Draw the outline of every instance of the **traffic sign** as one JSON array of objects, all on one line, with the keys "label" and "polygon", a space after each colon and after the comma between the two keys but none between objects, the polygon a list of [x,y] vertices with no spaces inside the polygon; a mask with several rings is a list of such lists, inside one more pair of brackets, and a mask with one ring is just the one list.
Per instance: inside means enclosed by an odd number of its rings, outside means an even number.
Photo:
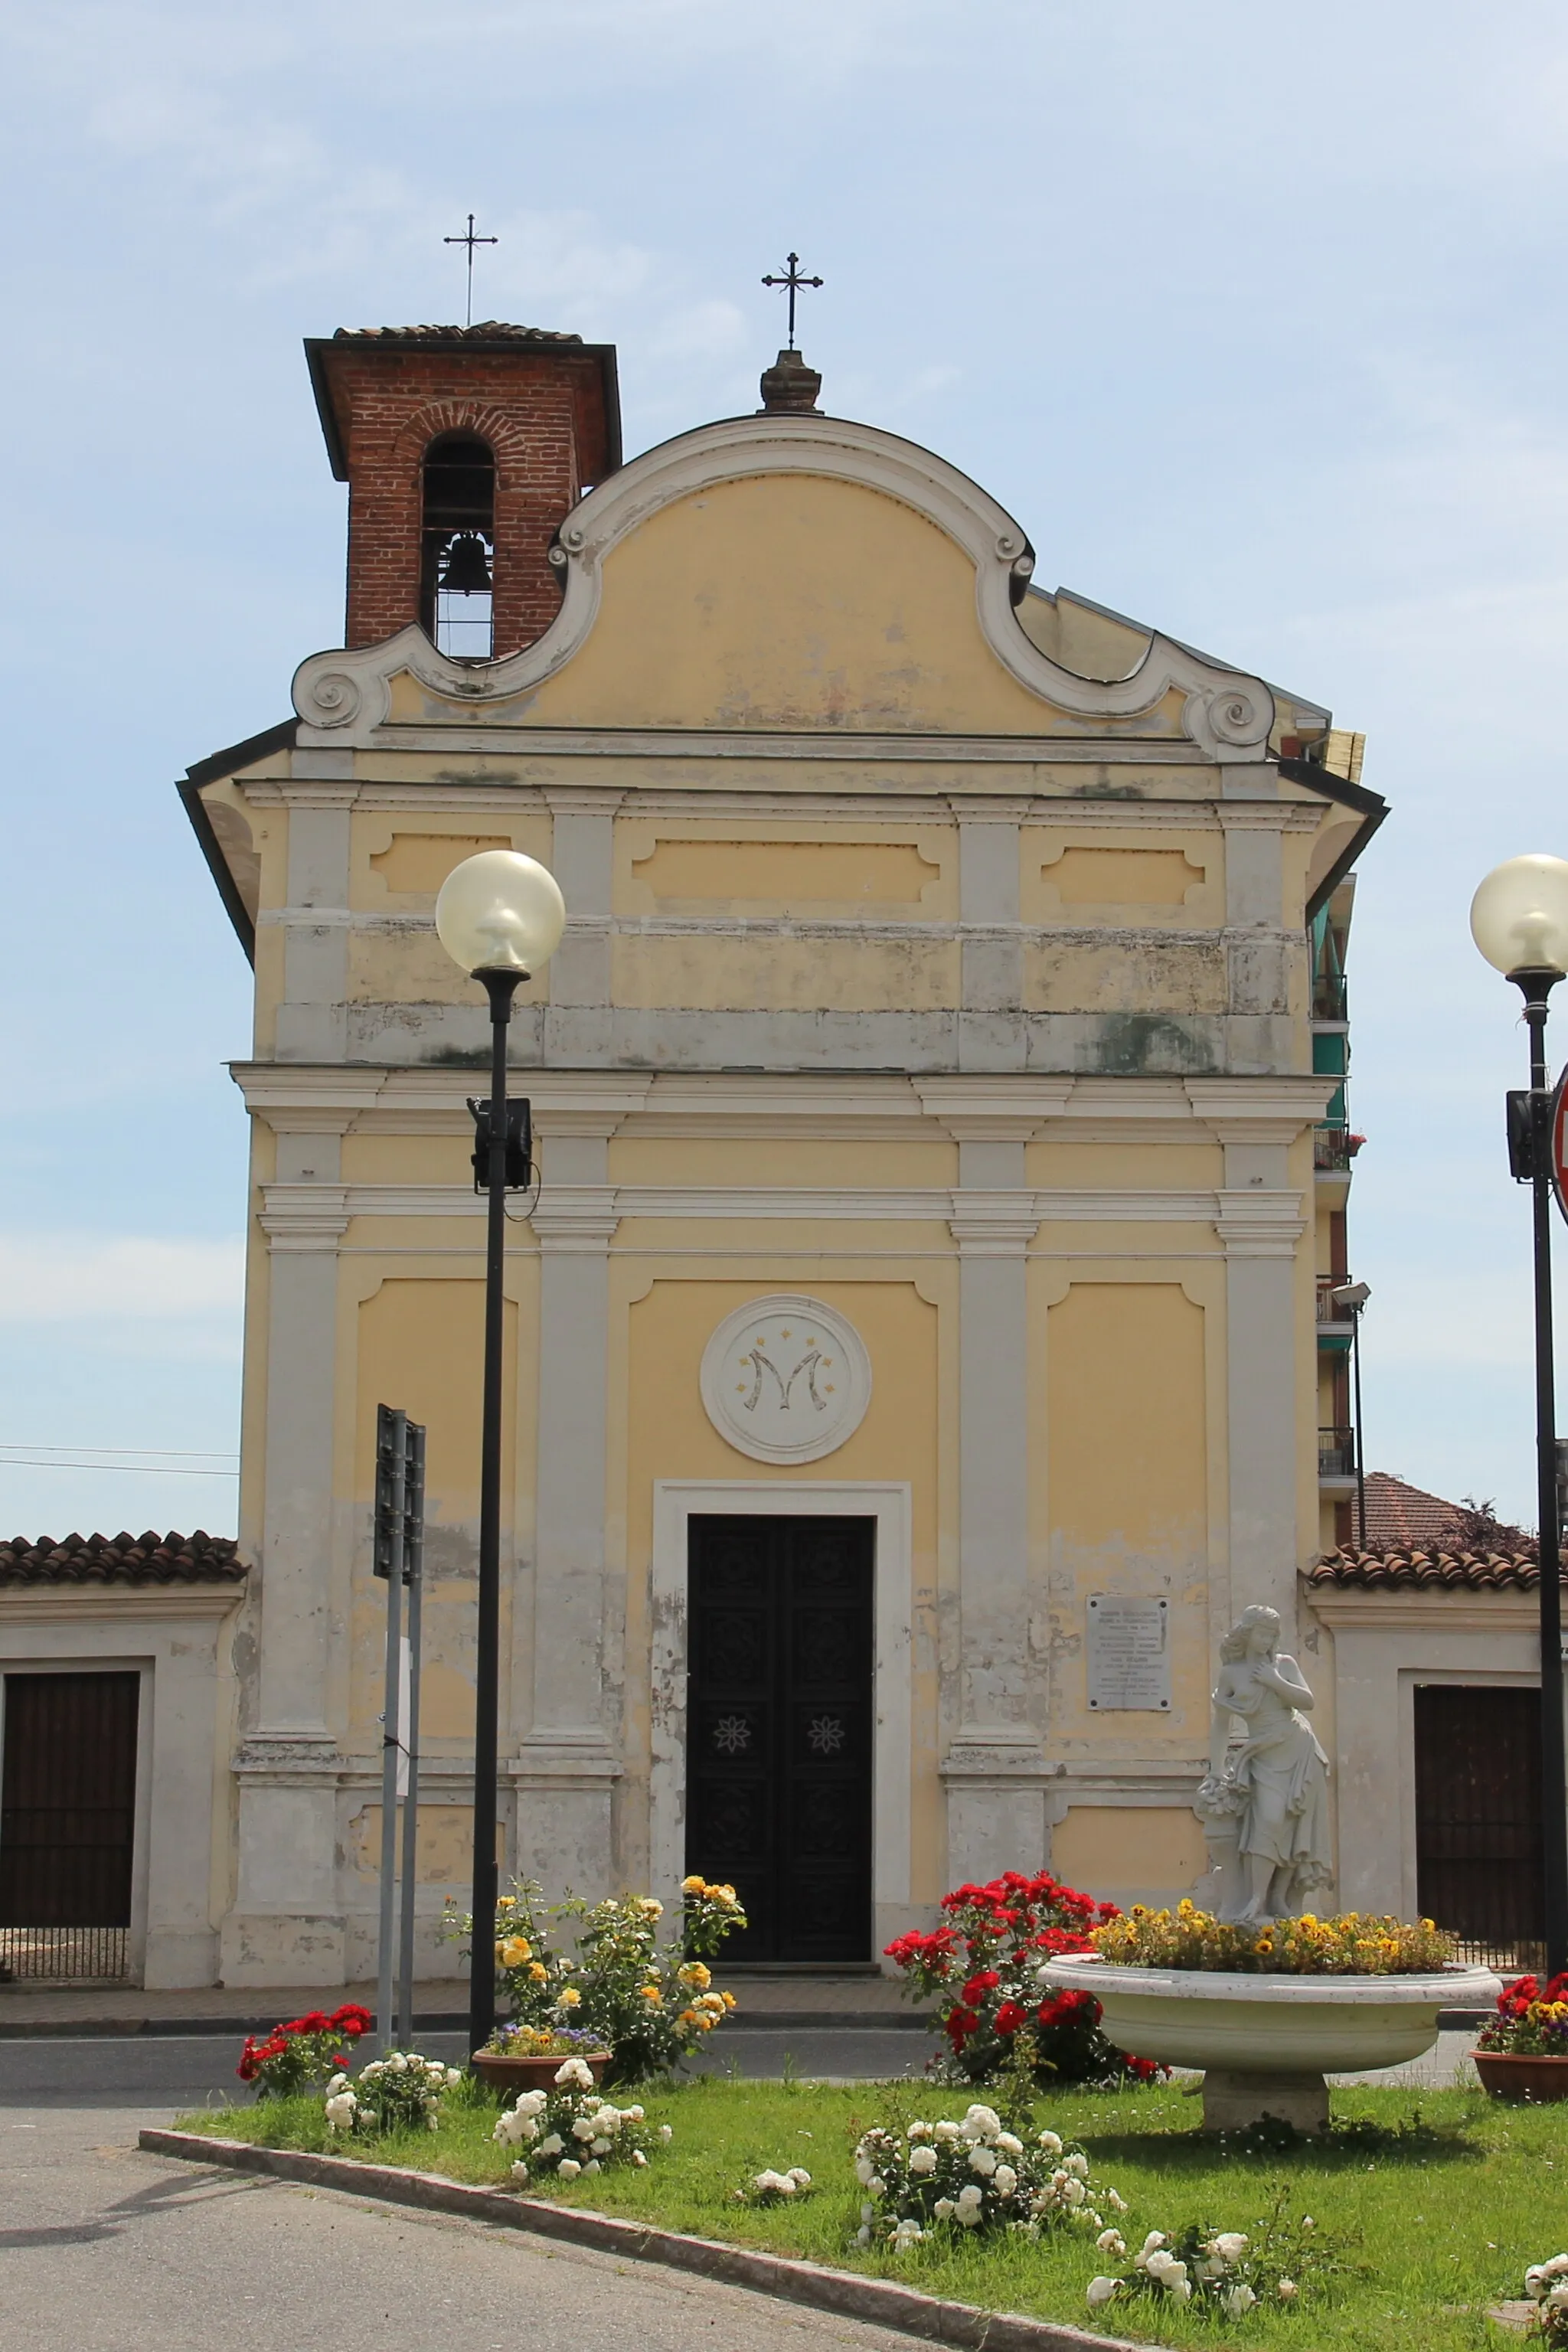
[{"label": "traffic sign", "polygon": [[1549,1101],[1546,1142],[1549,1167],[1559,1208],[1568,1220],[1568,1134],[1564,1131],[1568,1118],[1568,1066],[1565,1067]]}]

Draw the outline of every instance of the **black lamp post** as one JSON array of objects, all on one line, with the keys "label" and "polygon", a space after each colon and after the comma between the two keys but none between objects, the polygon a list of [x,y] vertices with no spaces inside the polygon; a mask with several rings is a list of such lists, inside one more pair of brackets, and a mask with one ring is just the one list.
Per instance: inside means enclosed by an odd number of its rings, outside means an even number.
[{"label": "black lamp post", "polygon": [[530,1181],[529,1104],[507,1099],[507,1038],[516,989],[549,961],[563,931],[566,912],[557,884],[546,869],[519,852],[488,850],[459,863],[442,887],[435,913],[438,936],[458,966],[485,986],[491,1024],[491,1081],[489,1100],[468,1100],[476,1125],[475,1182],[488,1193],[476,1677],[469,2037],[471,2051],[488,2042],[495,2022],[495,1917],[499,1879],[496,1855],[503,1370],[505,1194]]},{"label": "black lamp post", "polygon": [[1542,854],[1510,859],[1486,877],[1476,892],[1470,917],[1472,934],[1483,956],[1520,988],[1530,1037],[1530,1089],[1508,1097],[1511,1172],[1532,1188],[1542,1746],[1542,1876],[1546,1974],[1555,1975],[1568,1966],[1568,1790],[1565,1787],[1560,1576],[1561,1526],[1558,1497],[1551,1271],[1550,1092],[1545,1040],[1549,994],[1568,971],[1568,862]]},{"label": "black lamp post", "polygon": [[1370,1286],[1355,1281],[1334,1287],[1330,1294],[1334,1303],[1350,1310],[1352,1319],[1352,1339],[1354,1457],[1357,1491],[1358,1548],[1364,1553],[1367,1543],[1364,1454],[1359,1337],[1362,1314],[1371,1296]]}]

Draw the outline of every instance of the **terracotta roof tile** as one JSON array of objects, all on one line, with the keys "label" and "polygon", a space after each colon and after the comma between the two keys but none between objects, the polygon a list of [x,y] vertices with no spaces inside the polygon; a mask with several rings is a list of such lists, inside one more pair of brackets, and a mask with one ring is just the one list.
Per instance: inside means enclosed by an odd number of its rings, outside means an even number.
[{"label": "terracotta roof tile", "polygon": [[242,1581],[247,1573],[235,1538],[215,1538],[199,1529],[191,1535],[149,1531],[138,1538],[123,1531],[115,1537],[70,1535],[62,1539],[17,1538],[0,1544],[0,1585],[89,1584],[166,1585]]},{"label": "terracotta roof tile", "polygon": [[578,345],[584,341],[580,334],[491,320],[463,326],[453,324],[427,324],[335,330],[333,340],[431,340],[479,342],[502,341]]},{"label": "terracotta roof tile", "polygon": [[1309,1591],[1331,1589],[1536,1591],[1539,1584],[1539,1567],[1533,1547],[1504,1554],[1459,1550],[1398,1549],[1363,1552],[1348,1547],[1323,1558],[1305,1572]]}]

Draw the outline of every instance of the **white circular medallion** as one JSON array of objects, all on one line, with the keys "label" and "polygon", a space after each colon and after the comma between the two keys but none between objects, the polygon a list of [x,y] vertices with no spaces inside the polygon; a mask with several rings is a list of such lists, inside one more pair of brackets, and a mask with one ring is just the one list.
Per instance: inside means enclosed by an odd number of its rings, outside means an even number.
[{"label": "white circular medallion", "polygon": [[870,1401],[871,1373],[868,1353],[853,1326],[839,1313],[807,1297],[775,1294],[754,1301],[722,1320],[706,1346],[700,1370],[701,1396],[711,1423],[730,1444],[753,1459],[776,1463],[815,1461],[839,1447],[859,1425]]}]

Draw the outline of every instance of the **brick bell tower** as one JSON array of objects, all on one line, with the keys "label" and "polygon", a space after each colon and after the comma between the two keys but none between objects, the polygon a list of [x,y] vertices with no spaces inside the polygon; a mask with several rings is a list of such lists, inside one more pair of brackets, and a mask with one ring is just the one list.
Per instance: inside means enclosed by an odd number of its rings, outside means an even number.
[{"label": "brick bell tower", "polygon": [[467,326],[348,330],[305,342],[310,374],[334,477],[349,484],[346,646],[377,643],[416,621],[442,650],[459,659],[498,659],[538,639],[559,610],[562,589],[548,555],[560,523],[583,493],[614,471],[622,460],[616,349],[571,335],[493,322]]}]

